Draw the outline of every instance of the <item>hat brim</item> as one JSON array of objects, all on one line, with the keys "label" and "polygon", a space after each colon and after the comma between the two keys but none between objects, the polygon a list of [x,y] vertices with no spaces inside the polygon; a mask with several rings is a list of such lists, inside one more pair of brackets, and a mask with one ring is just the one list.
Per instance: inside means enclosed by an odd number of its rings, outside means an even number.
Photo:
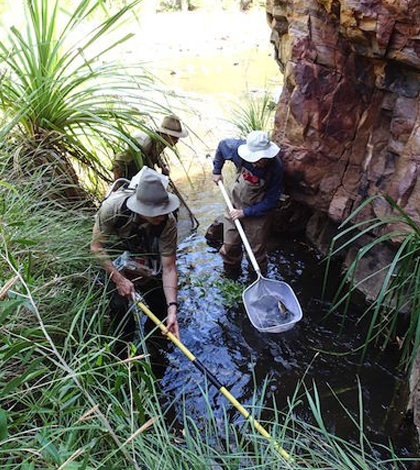
[{"label": "hat brim", "polygon": [[181,127],[181,131],[176,131],[160,126],[158,129],[159,132],[175,137],[182,138],[187,136],[188,135],[188,131],[184,128]]},{"label": "hat brim", "polygon": [[127,207],[132,211],[146,217],[155,217],[168,214],[179,208],[180,202],[177,196],[170,193],[168,193],[168,201],[165,205],[159,204],[146,204],[139,202],[136,196],[136,194],[134,191],[133,195],[128,198],[127,203]]},{"label": "hat brim", "polygon": [[244,160],[248,162],[253,163],[261,159],[266,158],[270,159],[275,157],[278,153],[280,149],[274,142],[270,142],[269,146],[265,149],[256,151],[251,151],[247,144],[243,144],[238,147],[238,153],[240,157]]}]

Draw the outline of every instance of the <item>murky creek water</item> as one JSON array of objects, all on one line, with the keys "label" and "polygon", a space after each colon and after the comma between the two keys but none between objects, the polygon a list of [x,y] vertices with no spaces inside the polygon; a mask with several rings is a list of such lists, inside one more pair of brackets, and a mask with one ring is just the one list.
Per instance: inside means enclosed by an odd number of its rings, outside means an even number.
[{"label": "murky creek water", "polygon": [[[200,222],[198,232],[184,239],[179,245],[178,260],[181,306],[179,317],[182,341],[192,352],[245,407],[253,403],[253,398],[261,395],[265,379],[270,378],[263,402],[270,407],[274,398],[279,409],[287,409],[287,399],[294,394],[296,386],[302,379],[310,390],[315,382],[321,399],[323,416],[330,431],[347,439],[357,440],[358,432],[338,401],[359,421],[358,386],[360,381],[363,404],[363,424],[366,435],[373,442],[387,443],[388,438],[392,439],[400,455],[410,455],[415,447],[413,430],[404,418],[407,393],[405,376],[397,372],[397,353],[391,349],[382,355],[372,349],[360,366],[360,353],[344,354],[356,349],[362,344],[363,336],[357,322],[360,312],[354,307],[342,329],[342,317],[338,314],[324,319],[329,303],[321,299],[321,288],[324,269],[319,256],[302,240],[283,240],[271,251],[268,278],[285,281],[290,284],[300,301],[305,316],[292,330],[279,334],[259,333],[251,324],[240,301],[232,307],[226,306],[221,290],[222,279],[222,261],[216,250],[208,246],[203,235],[207,227],[224,208],[222,197],[208,175],[195,179],[195,190],[186,183],[180,188]],[[207,385],[203,376],[180,351],[170,345],[166,353],[168,364],[159,382],[169,401],[176,400],[175,410],[180,411],[183,401],[189,413],[199,422],[206,417],[206,406],[200,390]],[[222,417],[222,407],[231,408],[229,402],[208,384],[211,408],[217,417]],[[244,275],[239,279],[244,290],[252,281],[244,264]],[[302,418],[310,420],[309,406],[302,405],[297,409]]]}]

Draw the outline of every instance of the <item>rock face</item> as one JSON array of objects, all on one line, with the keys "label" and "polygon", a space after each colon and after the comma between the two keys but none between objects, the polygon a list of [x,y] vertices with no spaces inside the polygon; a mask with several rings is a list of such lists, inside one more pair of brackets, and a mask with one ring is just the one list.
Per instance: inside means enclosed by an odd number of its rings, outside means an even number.
[{"label": "rock face", "polygon": [[[267,0],[267,17],[272,30],[271,40],[275,47],[277,61],[284,76],[284,87],[276,113],[274,138],[284,149],[284,159],[289,185],[289,192],[293,199],[327,216],[330,221],[339,223],[368,196],[376,194],[389,194],[411,217],[420,222],[420,183],[419,179],[420,141],[419,95],[420,89],[420,0]],[[385,205],[377,204],[368,209],[377,216],[383,215],[389,210]]]},{"label": "rock face", "polygon": [[[298,202],[298,207],[311,208],[311,214],[306,221],[307,236],[324,252],[334,234],[334,224],[340,223],[370,195],[389,194],[407,214],[420,224],[420,120],[419,109],[420,75],[420,0],[267,0],[267,17],[272,30],[272,41],[275,47],[276,59],[283,74],[285,83],[276,114],[274,140],[284,148],[283,157],[291,199]],[[412,394],[409,406],[413,409],[415,425],[420,429],[420,388],[419,383],[420,353],[419,349],[410,384]],[[364,277],[390,261],[393,252],[385,247],[365,261],[358,276]],[[378,202],[368,206],[359,217],[384,217],[391,209],[384,203]],[[370,285],[365,293],[374,297],[378,286]]]}]

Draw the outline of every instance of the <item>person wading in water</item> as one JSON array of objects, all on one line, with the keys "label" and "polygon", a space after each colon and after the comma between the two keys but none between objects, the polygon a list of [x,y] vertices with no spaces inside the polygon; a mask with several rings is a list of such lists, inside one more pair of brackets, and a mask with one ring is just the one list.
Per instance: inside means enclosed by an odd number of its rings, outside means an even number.
[{"label": "person wading in water", "polygon": [[[108,278],[107,289],[111,322],[115,335],[118,339],[116,351],[119,356],[126,354],[127,344],[133,340],[137,324],[130,306],[137,289],[143,293],[151,309],[162,319],[167,318],[166,325],[168,330],[179,338],[179,331],[177,317],[177,294],[178,290],[176,265],[177,233],[177,223],[172,213],[179,207],[178,197],[166,191],[163,181],[164,176],[149,168],[144,167],[136,190],[121,189],[112,193],[103,202],[97,213],[93,231],[91,250],[96,256]],[[130,254],[130,258],[139,268],[133,271],[125,268],[119,269],[111,260],[125,252]]]},{"label": "person wading in water", "polygon": [[260,131],[252,131],[248,135],[246,140],[240,139],[226,139],[219,142],[214,158],[212,179],[216,184],[223,180],[222,169],[226,161],[231,161],[236,166],[237,174],[232,189],[231,199],[235,210],[225,214],[223,221],[223,243],[219,251],[222,256],[226,275],[236,280],[241,272],[241,263],[243,255],[241,239],[233,221],[240,219],[249,242],[262,273],[267,271],[267,237],[269,232],[272,212],[280,197],[283,187],[283,166],[281,160],[277,157],[280,149],[275,143],[271,142],[268,132]]}]

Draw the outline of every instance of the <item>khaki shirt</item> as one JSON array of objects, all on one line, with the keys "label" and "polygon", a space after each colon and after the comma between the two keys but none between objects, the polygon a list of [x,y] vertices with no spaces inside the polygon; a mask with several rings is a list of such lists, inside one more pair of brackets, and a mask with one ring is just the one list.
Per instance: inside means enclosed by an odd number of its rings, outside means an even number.
[{"label": "khaki shirt", "polygon": [[[137,143],[141,150],[140,154],[147,159],[151,161],[147,162],[152,165],[158,163],[159,158],[165,147],[161,142],[153,138],[149,135],[144,132],[141,132],[135,136]],[[117,154],[115,158],[116,161],[121,161],[127,163],[134,161],[133,151],[125,151]]]},{"label": "khaki shirt", "polygon": [[[161,256],[168,257],[176,254],[177,242],[177,227],[175,218],[172,214],[168,214],[167,220],[162,232],[156,236],[156,231],[158,227],[154,226],[141,216],[129,210],[125,211],[123,206],[126,199],[133,193],[130,191],[120,190],[111,194],[102,204],[96,215],[95,228],[103,234],[106,247],[117,252],[128,250],[134,255],[151,256],[158,254]],[[151,252],[151,243],[157,239],[157,253]]]}]

